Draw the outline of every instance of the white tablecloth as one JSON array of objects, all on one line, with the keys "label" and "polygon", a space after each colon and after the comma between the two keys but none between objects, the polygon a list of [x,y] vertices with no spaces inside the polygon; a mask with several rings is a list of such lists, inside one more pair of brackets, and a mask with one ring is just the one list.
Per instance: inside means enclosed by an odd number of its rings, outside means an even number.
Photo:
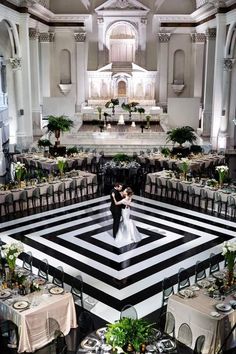
[{"label": "white tablecloth", "polygon": [[51,342],[53,338],[50,338],[48,334],[47,323],[47,318],[53,318],[59,323],[61,332],[62,331],[65,336],[69,333],[71,328],[76,328],[77,326],[76,312],[72,294],[71,293],[67,293],[60,295],[56,295],[44,294],[40,291],[23,297],[24,300],[29,300],[31,303],[36,302],[38,305],[22,312],[20,312],[7,304],[7,302],[0,301],[0,306],[2,317],[13,321],[18,326],[19,332],[19,341],[18,352],[32,352],[42,347]]}]

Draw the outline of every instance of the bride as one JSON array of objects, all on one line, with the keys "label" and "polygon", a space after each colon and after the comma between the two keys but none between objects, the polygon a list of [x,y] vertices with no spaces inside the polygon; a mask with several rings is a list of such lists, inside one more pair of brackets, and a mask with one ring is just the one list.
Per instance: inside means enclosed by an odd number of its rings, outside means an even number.
[{"label": "bride", "polygon": [[118,205],[124,205],[125,207],[126,208],[122,208],[122,221],[120,224],[118,232],[115,239],[116,243],[121,243],[126,244],[139,242],[141,240],[141,236],[134,223],[132,219],[130,219],[130,210],[132,199],[133,192],[131,188],[129,187],[123,191],[123,195],[124,197],[121,201],[117,202],[114,196],[113,196],[115,204]]}]

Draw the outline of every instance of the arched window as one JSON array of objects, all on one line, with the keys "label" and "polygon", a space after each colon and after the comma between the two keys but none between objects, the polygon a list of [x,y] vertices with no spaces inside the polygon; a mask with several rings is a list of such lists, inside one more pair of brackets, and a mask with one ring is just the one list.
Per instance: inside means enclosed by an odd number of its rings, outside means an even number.
[{"label": "arched window", "polygon": [[173,79],[173,83],[176,84],[184,84],[184,77],[185,59],[185,54],[183,50],[176,50],[174,54],[174,62]]},{"label": "arched window", "polygon": [[68,49],[63,49],[60,54],[60,84],[70,84],[71,82],[71,55]]}]

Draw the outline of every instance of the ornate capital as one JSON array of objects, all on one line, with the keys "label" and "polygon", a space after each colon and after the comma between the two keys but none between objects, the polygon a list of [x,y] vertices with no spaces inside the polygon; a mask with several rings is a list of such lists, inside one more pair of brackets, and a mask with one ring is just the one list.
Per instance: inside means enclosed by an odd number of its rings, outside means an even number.
[{"label": "ornate capital", "polygon": [[42,42],[53,42],[54,40],[55,33],[53,32],[43,32],[45,33],[40,33],[39,38],[41,43]]},{"label": "ornate capital", "polygon": [[97,19],[97,23],[98,25],[102,25],[104,22],[104,18],[102,17],[98,17]]},{"label": "ornate capital", "polygon": [[207,40],[211,39],[215,39],[216,37],[216,28],[208,28],[205,33],[206,37]]},{"label": "ornate capital", "polygon": [[147,25],[147,18],[141,18],[141,24],[146,25]]},{"label": "ornate capital", "polygon": [[75,42],[85,42],[86,38],[86,32],[76,32],[78,33],[74,33],[74,36]]},{"label": "ornate capital", "polygon": [[204,33],[193,33],[191,34],[192,42],[195,43],[205,43],[205,38],[206,38]]},{"label": "ornate capital", "polygon": [[160,32],[159,34],[158,32],[159,40],[161,43],[168,43],[170,39],[171,34],[169,33]]},{"label": "ornate capital", "polygon": [[32,40],[37,40],[39,37],[39,33],[37,29],[33,28],[29,28],[29,39]]},{"label": "ornate capital", "polygon": [[13,70],[17,70],[21,69],[21,59],[20,57],[17,57],[13,58],[9,58],[9,62]]},{"label": "ornate capital", "polygon": [[235,63],[236,59],[225,58],[224,61],[224,70],[227,71],[232,71],[234,63]]}]

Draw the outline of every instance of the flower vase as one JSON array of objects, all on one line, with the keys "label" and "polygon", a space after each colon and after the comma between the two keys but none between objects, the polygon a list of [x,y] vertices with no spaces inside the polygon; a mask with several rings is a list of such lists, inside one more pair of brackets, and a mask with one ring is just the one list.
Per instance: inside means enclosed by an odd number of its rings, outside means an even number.
[{"label": "flower vase", "polygon": [[224,178],[222,174],[219,174],[219,188],[222,189],[223,188],[223,184]]},{"label": "flower vase", "polygon": [[125,347],[124,345],[122,349],[123,349],[125,353],[131,353],[135,352],[135,350],[134,346],[130,343],[126,344]]},{"label": "flower vase", "polygon": [[230,287],[233,285],[234,279],[234,270],[230,268],[228,268],[227,275],[226,280],[227,278],[227,286]]}]

